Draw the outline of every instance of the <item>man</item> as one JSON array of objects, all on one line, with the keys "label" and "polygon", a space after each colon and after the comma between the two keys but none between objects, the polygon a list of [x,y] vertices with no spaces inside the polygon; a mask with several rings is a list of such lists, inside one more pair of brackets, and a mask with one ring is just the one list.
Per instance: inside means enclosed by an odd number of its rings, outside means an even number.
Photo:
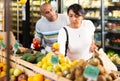
[{"label": "man", "polygon": [[39,39],[41,43],[41,40],[42,42],[43,44],[43,41],[41,39],[42,36],[45,40],[44,41],[45,45],[44,43],[46,51],[49,51],[47,52],[51,51],[51,44],[52,44],[57,41],[58,32],[60,28],[68,24],[69,22],[67,15],[61,14],[56,13],[53,8],[49,3],[44,3],[44,4],[40,6],[41,13],[42,17],[37,21],[36,26],[36,31],[35,38],[33,40],[37,38],[38,39]]}]

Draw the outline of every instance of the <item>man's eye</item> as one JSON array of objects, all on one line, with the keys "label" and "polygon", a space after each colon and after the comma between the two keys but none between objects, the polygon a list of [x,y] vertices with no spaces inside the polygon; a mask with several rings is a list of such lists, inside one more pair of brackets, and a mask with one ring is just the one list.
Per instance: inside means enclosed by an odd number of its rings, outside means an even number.
[{"label": "man's eye", "polygon": [[46,12],[46,14],[49,14],[49,12]]},{"label": "man's eye", "polygon": [[72,15],[69,15],[69,17],[72,17]]},{"label": "man's eye", "polygon": [[50,9],[50,11],[53,11],[53,9]]}]

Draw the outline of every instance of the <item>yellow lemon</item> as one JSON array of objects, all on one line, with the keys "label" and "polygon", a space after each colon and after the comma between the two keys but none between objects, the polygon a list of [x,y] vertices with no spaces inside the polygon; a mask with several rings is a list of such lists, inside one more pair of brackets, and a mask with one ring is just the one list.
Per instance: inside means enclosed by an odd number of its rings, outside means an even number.
[{"label": "yellow lemon", "polygon": [[46,70],[48,66],[47,63],[44,63],[42,66],[42,68]]},{"label": "yellow lemon", "polygon": [[59,58],[64,58],[64,55],[63,54],[59,54]]},{"label": "yellow lemon", "polygon": [[37,65],[38,67],[42,67],[43,62],[42,64],[42,62],[38,62]]},{"label": "yellow lemon", "polygon": [[58,74],[56,75],[62,76],[62,72],[59,71],[55,73]]},{"label": "yellow lemon", "polygon": [[54,71],[56,72],[61,71],[61,69],[59,65],[58,65],[54,67]]},{"label": "yellow lemon", "polygon": [[42,60],[43,63],[46,63],[47,62],[47,58],[45,57],[43,57]]},{"label": "yellow lemon", "polygon": [[53,43],[52,47],[55,49],[59,49],[60,46],[58,42],[54,42],[56,43]]},{"label": "yellow lemon", "polygon": [[80,60],[74,60],[71,64],[71,66],[75,66],[79,61]]}]

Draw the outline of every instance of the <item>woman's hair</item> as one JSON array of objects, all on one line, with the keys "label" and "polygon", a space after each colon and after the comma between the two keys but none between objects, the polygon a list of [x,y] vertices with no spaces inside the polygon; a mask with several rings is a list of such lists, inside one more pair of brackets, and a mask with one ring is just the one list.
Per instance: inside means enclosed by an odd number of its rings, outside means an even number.
[{"label": "woman's hair", "polygon": [[85,15],[85,11],[83,7],[82,9],[82,6],[78,4],[73,4],[69,6],[67,10],[67,15],[71,9],[76,15],[82,16],[80,15],[84,16]]}]

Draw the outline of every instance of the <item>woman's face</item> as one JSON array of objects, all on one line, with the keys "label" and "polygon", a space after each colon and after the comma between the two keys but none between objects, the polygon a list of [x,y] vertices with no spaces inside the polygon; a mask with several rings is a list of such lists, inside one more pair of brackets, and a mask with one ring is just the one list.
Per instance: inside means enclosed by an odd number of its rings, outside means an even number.
[{"label": "woman's face", "polygon": [[83,20],[83,16],[81,15],[77,15],[72,11],[74,10],[70,10],[68,14],[69,18],[71,24],[76,25],[80,25],[82,20]]}]

